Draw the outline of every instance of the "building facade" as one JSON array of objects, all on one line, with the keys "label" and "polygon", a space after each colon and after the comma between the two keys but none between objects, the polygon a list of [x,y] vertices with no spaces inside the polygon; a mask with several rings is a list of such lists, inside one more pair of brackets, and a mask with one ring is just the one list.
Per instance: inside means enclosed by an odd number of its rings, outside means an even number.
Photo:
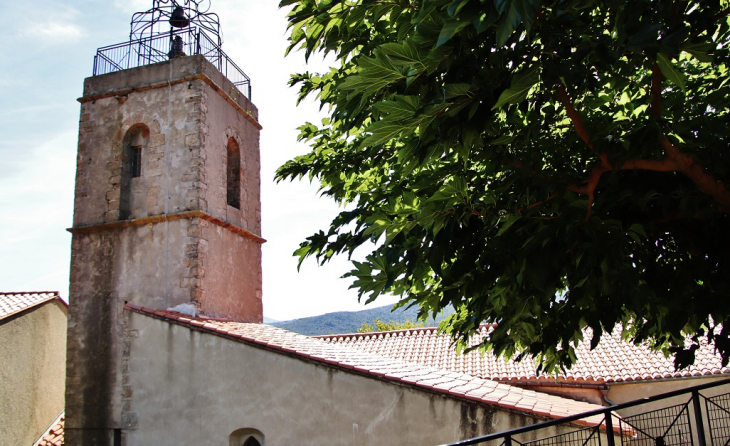
[{"label": "building facade", "polygon": [[0,445],[32,445],[64,411],[64,388],[65,380],[67,308],[57,292],[9,292],[0,294],[0,416]]}]

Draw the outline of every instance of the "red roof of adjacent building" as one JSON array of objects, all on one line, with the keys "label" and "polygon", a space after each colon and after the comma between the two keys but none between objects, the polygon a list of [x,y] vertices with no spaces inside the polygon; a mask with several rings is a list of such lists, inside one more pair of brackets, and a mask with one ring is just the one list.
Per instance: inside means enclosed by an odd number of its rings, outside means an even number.
[{"label": "red roof of adjacent building", "polygon": [[46,291],[42,292],[0,292],[0,320],[5,318],[54,299],[60,299],[60,294],[56,291]]},{"label": "red roof of adjacent building", "polygon": [[[364,352],[457,373],[462,373],[486,379],[503,382],[526,381],[558,381],[579,384],[597,384],[673,378],[730,374],[730,368],[722,366],[721,358],[711,346],[704,346],[696,352],[695,364],[687,369],[675,370],[672,358],[665,358],[661,353],[653,352],[646,346],[639,346],[623,341],[619,331],[603,336],[599,344],[594,350],[590,350],[591,331],[587,330],[582,343],[576,348],[577,362],[570,370],[557,378],[542,374],[537,376],[535,364],[527,358],[521,362],[505,361],[489,353],[483,355],[476,350],[465,354],[457,354],[450,337],[434,328],[420,328],[391,332],[322,336],[318,338],[329,344],[350,347]],[[490,325],[483,325],[478,336],[473,339],[472,345],[481,342],[491,329]]]},{"label": "red roof of adjacent building", "polygon": [[[128,304],[124,308],[131,311],[160,319],[196,330],[301,359],[325,365],[372,378],[408,386],[418,389],[530,414],[550,418],[559,418],[599,409],[601,406],[572,400],[516,387],[481,378],[461,372],[448,371],[371,353],[335,343],[298,334],[268,325],[191,317],[177,312],[157,310]],[[595,416],[575,423],[594,426],[602,422],[603,416]]]},{"label": "red roof of adjacent building", "polygon": [[62,413],[59,417],[51,426],[47,432],[43,435],[41,439],[36,442],[34,446],[64,446],[64,440],[65,414]]}]

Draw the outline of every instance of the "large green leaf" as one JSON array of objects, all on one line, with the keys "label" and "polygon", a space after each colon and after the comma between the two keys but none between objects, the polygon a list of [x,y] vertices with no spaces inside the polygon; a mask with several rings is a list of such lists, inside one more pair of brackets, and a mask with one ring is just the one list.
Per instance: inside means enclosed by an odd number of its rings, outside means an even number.
[{"label": "large green leaf", "polygon": [[362,58],[359,62],[359,67],[358,74],[349,76],[339,87],[344,90],[351,90],[356,93],[360,93],[364,95],[371,95],[391,83],[403,79],[405,76],[399,71],[394,66],[390,60],[382,55],[378,54],[373,58]]},{"label": "large green leaf", "polygon": [[492,109],[496,109],[508,104],[515,104],[521,102],[526,99],[529,90],[539,82],[539,74],[540,70],[538,65],[535,65],[514,75],[510,87],[502,92]]},{"label": "large green leaf", "polygon": [[471,21],[463,20],[456,20],[452,19],[447,21],[442,29],[438,39],[436,43],[436,47],[439,47],[447,42],[455,35],[465,27],[469,25]]},{"label": "large green leaf", "polygon": [[713,57],[709,53],[714,49],[716,45],[712,43],[706,42],[700,43],[686,43],[682,45],[682,50],[687,52],[700,61],[703,62],[709,63],[713,61]]},{"label": "large green leaf", "polygon": [[450,99],[461,96],[469,95],[472,87],[468,84],[447,84],[443,86],[444,92],[444,99]]},{"label": "large green leaf", "polygon": [[384,101],[374,104],[373,107],[386,115],[389,121],[397,121],[413,117],[419,107],[419,101],[417,97],[413,96],[402,96],[400,95],[395,97],[395,101]]},{"label": "large green leaf", "polygon": [[408,131],[412,131],[416,128],[416,123],[405,124],[397,123],[393,123],[387,119],[383,121],[379,121],[367,127],[367,131],[371,133],[370,135],[363,140],[362,144],[369,146],[379,145],[390,141],[394,139],[402,133]]},{"label": "large green leaf", "polygon": [[663,53],[657,53],[657,62],[663,75],[672,82],[678,86],[684,91],[686,90],[686,77],[677,67],[673,65],[669,56]]},{"label": "large green leaf", "polygon": [[497,46],[502,47],[512,35],[517,27],[521,19],[521,17],[515,4],[511,2],[506,14],[503,15],[498,24],[497,29]]}]

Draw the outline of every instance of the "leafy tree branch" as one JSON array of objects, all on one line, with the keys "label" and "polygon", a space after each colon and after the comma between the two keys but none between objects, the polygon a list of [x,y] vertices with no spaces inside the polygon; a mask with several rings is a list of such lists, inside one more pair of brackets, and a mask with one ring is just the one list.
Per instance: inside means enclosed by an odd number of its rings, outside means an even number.
[{"label": "leafy tree branch", "polygon": [[277,171],[277,180],[306,178],[320,182],[322,195],[347,206],[328,227],[304,240],[295,255],[325,263],[335,255],[367,250],[366,261],[356,261],[348,275],[366,302],[388,292],[402,297],[401,305],[419,305],[422,319],[450,305],[457,311],[441,326],[464,346],[482,322],[498,324],[480,348],[508,357],[533,357],[547,372],[571,365],[574,346],[590,326],[595,346],[603,333],[619,330],[628,341],[643,342],[674,357],[678,367],[691,363],[696,343],[712,341],[726,362],[730,357],[730,280],[730,194],[726,185],[730,179],[730,26],[727,1],[608,0],[594,3],[575,0],[432,0],[377,2],[358,0],[284,0],[290,11],[290,50],[336,54],[338,65],[325,73],[302,73],[291,78],[302,99],[313,94],[330,113],[322,123],[304,123],[299,136],[310,144],[312,151],[286,163]]}]

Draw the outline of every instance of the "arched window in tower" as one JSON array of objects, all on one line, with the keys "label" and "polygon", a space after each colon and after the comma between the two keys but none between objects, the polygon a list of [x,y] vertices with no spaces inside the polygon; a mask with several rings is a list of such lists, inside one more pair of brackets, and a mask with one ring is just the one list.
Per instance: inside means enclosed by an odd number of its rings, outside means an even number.
[{"label": "arched window in tower", "polygon": [[143,161],[144,151],[147,146],[150,132],[148,127],[143,124],[136,124],[131,127],[125,135],[122,141],[121,171],[119,211],[119,220],[125,220],[130,218],[132,204],[131,193],[133,179],[142,176],[143,170]]},{"label": "arched window in tower", "polygon": [[262,446],[266,443],[262,432],[256,429],[250,428],[244,428],[233,431],[229,437],[229,446]]},{"label": "arched window in tower", "polygon": [[227,182],[227,204],[235,208],[240,209],[241,183],[241,168],[240,149],[238,144],[235,139],[232,137],[228,139],[227,148],[227,174],[226,178]]}]

